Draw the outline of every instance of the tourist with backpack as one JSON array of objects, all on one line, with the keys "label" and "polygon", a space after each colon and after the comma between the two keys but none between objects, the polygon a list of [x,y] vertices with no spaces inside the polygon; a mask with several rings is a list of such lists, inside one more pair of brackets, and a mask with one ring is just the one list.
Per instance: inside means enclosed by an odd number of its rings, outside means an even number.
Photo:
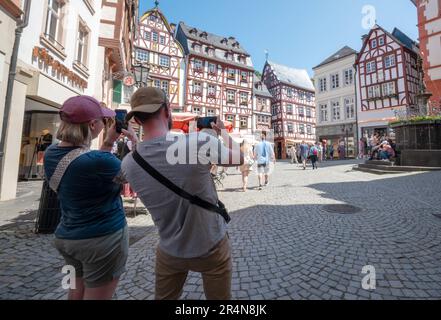
[{"label": "tourist with backpack", "polygon": [[319,150],[317,146],[318,145],[312,145],[312,146],[309,151],[309,157],[311,161],[313,169],[318,169],[317,162],[318,158]]},{"label": "tourist with backpack", "polygon": [[305,143],[305,141],[302,141],[300,148],[301,158],[303,166],[303,170],[306,170],[306,164],[308,157],[309,152],[309,148],[308,144]]}]

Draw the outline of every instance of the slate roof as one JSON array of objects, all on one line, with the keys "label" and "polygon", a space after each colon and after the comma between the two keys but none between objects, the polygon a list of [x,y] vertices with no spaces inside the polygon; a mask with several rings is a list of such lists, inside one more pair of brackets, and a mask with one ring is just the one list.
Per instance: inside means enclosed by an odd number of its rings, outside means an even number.
[{"label": "slate roof", "polygon": [[276,76],[278,80],[286,84],[294,86],[311,91],[315,91],[315,88],[310,77],[308,73],[305,69],[297,69],[278,64],[270,61],[267,61]]},{"label": "slate roof", "polygon": [[[195,28],[187,25],[183,22],[180,22],[179,25],[187,38],[194,40],[200,41],[200,42],[212,45],[212,46],[235,52],[236,53],[240,53],[249,56],[249,54],[234,37],[227,37],[221,36],[206,32],[205,30]],[[205,37],[200,35],[205,34]],[[234,43],[237,46],[233,46]]]},{"label": "slate roof", "polygon": [[253,88],[255,95],[267,97],[268,98],[272,98],[272,96],[270,92],[268,90],[265,84],[254,74],[253,77]]},{"label": "slate roof", "polygon": [[344,46],[344,47],[326,59],[318,65],[317,66],[312,69],[314,69],[318,68],[322,66],[333,62],[351,55],[353,54],[357,55],[357,51],[347,46]]},{"label": "slate roof", "polygon": [[394,28],[393,32],[392,33],[392,37],[393,37],[404,46],[413,51],[418,52],[418,44],[417,42],[413,40],[400,30],[398,28]]},{"label": "slate roof", "polygon": [[[184,22],[180,22],[176,34],[176,38],[184,48],[186,55],[191,54],[206,59],[208,59],[222,63],[228,64],[236,67],[246,69],[250,71],[254,71],[252,60],[250,56],[235,38],[227,38],[216,35],[188,26]],[[209,55],[205,50],[198,52],[194,50],[191,44],[192,41],[197,41],[200,43],[214,47],[215,51],[214,56]],[[246,59],[246,63],[228,59],[225,55],[225,52],[232,52],[244,55]]]}]

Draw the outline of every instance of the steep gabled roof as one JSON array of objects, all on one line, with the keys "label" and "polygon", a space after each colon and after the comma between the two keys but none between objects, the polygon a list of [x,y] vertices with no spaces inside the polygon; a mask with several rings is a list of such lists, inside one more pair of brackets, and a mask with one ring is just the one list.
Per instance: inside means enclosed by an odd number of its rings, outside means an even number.
[{"label": "steep gabled roof", "polygon": [[393,33],[392,31],[392,36],[397,39],[397,41],[401,43],[404,46],[413,51],[416,51],[416,48],[418,48],[418,44],[417,42],[413,40],[400,30],[398,28],[394,28]]},{"label": "steep gabled roof", "polygon": [[180,22],[179,25],[182,30],[187,38],[193,40],[199,41],[225,50],[234,52],[249,56],[249,54],[234,37],[226,37],[213,34],[187,25],[183,22]]},{"label": "steep gabled roof", "polygon": [[148,18],[150,16],[154,14],[155,15],[162,19],[169,33],[173,33],[173,32],[170,25],[165,16],[160,10],[160,9],[156,7],[154,8],[149,10],[144,13],[141,17],[139,21],[141,22]]},{"label": "steep gabled roof", "polygon": [[308,72],[304,69],[296,69],[282,65],[269,61],[266,62],[270,66],[278,80],[288,85],[291,85],[299,88],[304,89],[311,91],[315,90],[314,86],[309,76]]},{"label": "steep gabled roof", "polygon": [[141,22],[148,18],[149,16],[154,15],[160,18],[163,22],[171,36],[182,53],[182,54],[186,53],[182,45],[175,37],[175,36],[174,30],[172,30],[171,26],[165,16],[160,10],[157,6],[154,8],[149,10],[145,12],[142,16],[139,21]]},{"label": "steep gabled roof", "polygon": [[[194,56],[226,64],[251,71],[254,71],[252,60],[250,56],[233,37],[225,38],[211,34],[205,31],[185,25],[186,24],[180,21],[176,34],[176,38],[181,44],[186,55],[190,54]],[[208,50],[196,51],[193,46],[196,43],[206,45],[207,48],[214,48],[214,55],[209,55],[207,51]],[[243,61],[239,61],[228,59],[226,53],[234,53],[242,55],[245,60]]]},{"label": "steep gabled roof", "polygon": [[254,73],[253,78],[253,88],[255,95],[263,96],[265,97],[272,98],[272,96],[270,92],[268,90],[266,86],[260,78],[258,78]]},{"label": "steep gabled roof", "polygon": [[358,64],[362,54],[364,51],[374,30],[379,29],[381,29],[386,35],[390,37],[400,45],[408,49],[417,54],[421,54],[419,52],[419,46],[417,42],[413,40],[397,28],[394,28],[393,32],[391,33],[386,30],[380,26],[379,25],[375,25],[370,31],[363,43],[362,49],[360,51],[357,58],[356,63],[357,64]]},{"label": "steep gabled roof", "polygon": [[354,54],[355,55],[357,55],[357,51],[347,46],[344,46],[343,48],[339,50],[335,53],[326,59],[318,65],[317,66],[312,69],[314,69],[318,68],[322,66],[333,62],[344,58]]}]

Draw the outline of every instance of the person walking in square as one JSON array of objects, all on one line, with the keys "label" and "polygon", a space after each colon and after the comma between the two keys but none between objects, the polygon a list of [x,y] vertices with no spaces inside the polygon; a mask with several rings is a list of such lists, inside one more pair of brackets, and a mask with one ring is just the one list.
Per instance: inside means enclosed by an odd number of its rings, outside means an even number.
[{"label": "person walking in square", "polygon": [[313,170],[318,168],[317,164],[319,151],[317,145],[312,145],[310,149],[309,150],[309,157],[311,161]]},{"label": "person walking in square", "polygon": [[261,136],[261,140],[255,147],[254,154],[254,158],[257,163],[257,168],[259,187],[261,191],[263,186],[267,186],[269,182],[270,162],[275,163],[275,156],[274,151],[270,143],[266,140],[266,136],[267,136],[266,132],[262,132]]},{"label": "person walking in square", "polygon": [[300,149],[301,159],[303,167],[303,170],[306,170],[306,163],[308,159],[309,153],[309,148],[308,144],[304,143],[306,142],[304,141],[303,140],[300,146]]},{"label": "person walking in square", "polygon": [[299,164],[297,156],[297,150],[296,145],[292,145],[294,146],[291,146],[290,151],[291,160],[291,164],[294,164],[294,161],[297,165]]},{"label": "person walking in square", "polygon": [[331,143],[329,147],[330,160],[334,160],[334,147],[332,143]]},{"label": "person walking in square", "polygon": [[248,180],[250,172],[253,170],[254,158],[252,147],[250,143],[244,139],[243,143],[241,145],[241,150],[244,156],[244,164],[239,167],[242,177],[242,188],[243,192],[246,192],[248,187]]}]

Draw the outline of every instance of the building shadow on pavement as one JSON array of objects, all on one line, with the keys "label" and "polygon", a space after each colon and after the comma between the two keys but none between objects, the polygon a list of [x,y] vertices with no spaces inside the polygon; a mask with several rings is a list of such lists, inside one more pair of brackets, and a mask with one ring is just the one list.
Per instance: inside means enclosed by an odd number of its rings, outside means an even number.
[{"label": "building shadow on pavement", "polygon": [[[319,169],[321,168],[325,168],[341,166],[345,166],[353,164],[354,165],[362,163],[364,163],[364,160],[359,160],[349,159],[347,160],[330,160],[319,162],[317,164]],[[288,171],[303,170],[302,164],[301,163],[297,164],[295,163],[291,164],[290,162],[286,161],[283,162],[286,164],[292,166],[292,167],[288,169],[285,167],[280,170]],[[310,169],[312,168],[312,164],[309,160],[307,163],[307,168]]]},{"label": "building shadow on pavement", "polygon": [[[441,206],[439,198],[441,173],[432,172],[401,176],[388,176],[371,181],[319,183],[309,185],[301,192],[293,185],[286,185],[282,192],[286,204],[263,204],[269,199],[239,210],[231,210],[232,221],[229,225],[229,235],[232,243],[233,265],[232,294],[234,299],[306,299],[310,300],[327,299],[441,299],[441,220],[433,216]],[[33,227],[32,215],[20,218],[29,222],[21,224],[12,220],[9,228],[0,227],[0,299],[65,299],[66,292],[61,287],[63,261],[52,245],[53,235],[36,235],[29,231]],[[155,253],[158,235],[153,225],[135,226],[129,227],[131,245],[127,267],[117,291],[117,299],[152,299],[154,287],[154,269]],[[203,299],[202,279],[199,274],[189,273],[182,299]],[[376,274],[376,288],[369,290],[363,289],[362,282],[366,274],[362,272],[364,266],[374,266]],[[343,204],[359,207],[361,211],[351,214],[335,211],[328,211],[326,205]],[[23,227],[30,226],[28,232],[20,233],[14,229],[18,225]]]},{"label": "building shadow on pavement", "polygon": [[[8,223],[0,227],[0,299],[16,300],[38,299],[65,299],[67,292],[61,288],[61,282],[64,275],[61,271],[64,265],[64,261],[52,244],[54,238],[54,234],[38,234],[34,233],[35,227],[35,219],[38,211],[34,210],[23,214],[13,219]],[[145,217],[137,214],[137,218],[127,217],[129,228],[129,245],[132,246],[143,238],[152,233],[156,233],[154,225],[136,225],[135,218],[144,222]]]}]

